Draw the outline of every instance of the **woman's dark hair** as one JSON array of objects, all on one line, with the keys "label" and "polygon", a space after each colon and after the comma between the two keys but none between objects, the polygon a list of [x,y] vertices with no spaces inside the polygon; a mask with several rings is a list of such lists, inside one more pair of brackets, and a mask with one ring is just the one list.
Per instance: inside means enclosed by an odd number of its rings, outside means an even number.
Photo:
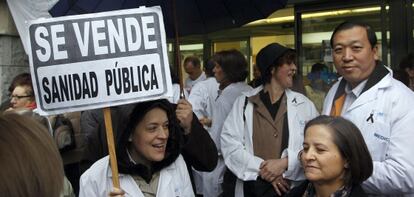
[{"label": "woman's dark hair", "polygon": [[169,129],[169,138],[168,136],[166,151],[164,159],[161,161],[152,163],[152,172],[158,171],[174,162],[178,156],[180,151],[181,145],[181,138],[183,132],[176,117],[174,109],[172,105],[169,101],[165,99],[156,100],[137,103],[132,111],[126,124],[126,129],[122,132],[116,147],[116,152],[118,159],[118,165],[121,172],[131,174],[133,170],[133,165],[130,161],[127,152],[130,143],[128,140],[130,136],[134,131],[136,127],[142,120],[147,113],[151,110],[155,108],[159,108],[165,111],[167,115],[169,123],[168,125]]},{"label": "woman's dark hair", "polygon": [[233,49],[229,50],[226,50],[220,51],[214,54],[212,58],[214,62],[215,62],[220,65],[224,72],[227,80],[231,82],[232,83],[237,82],[244,81],[248,75],[248,67],[247,62],[244,56],[240,51]]},{"label": "woman's dark hair", "polygon": [[361,22],[349,21],[345,21],[337,26],[334,30],[331,37],[330,42],[331,47],[333,48],[334,46],[334,37],[337,33],[342,31],[351,29],[355,27],[361,27],[365,29],[367,34],[367,36],[371,46],[371,48],[374,48],[376,46],[377,42],[377,38],[375,32],[372,28],[372,27],[367,24]]},{"label": "woman's dark hair", "polygon": [[286,63],[289,64],[294,63],[296,58],[296,52],[293,50],[286,50],[280,57],[276,58],[274,62],[269,66],[266,69],[264,73],[260,73],[262,74],[261,77],[264,84],[266,84],[270,83],[272,77],[272,73],[271,72],[274,67],[277,71],[278,68]]},{"label": "woman's dark hair", "polygon": [[25,91],[26,94],[31,96],[31,97],[34,101],[34,94],[31,77],[30,73],[21,73],[14,78],[8,89],[10,94],[12,93],[17,86],[27,87]]},{"label": "woman's dark hair", "polygon": [[[14,77],[8,89],[9,92],[12,93],[16,86],[28,86],[32,87],[32,82],[30,73],[22,73]],[[33,92],[32,94],[29,95],[33,95]]]},{"label": "woman's dark hair", "polygon": [[214,77],[214,73],[213,70],[215,66],[215,63],[211,58],[205,61],[206,63],[204,65],[204,71],[208,78],[209,77]]},{"label": "woman's dark hair", "polygon": [[350,185],[356,185],[360,184],[364,181],[370,177],[373,171],[373,164],[372,159],[366,144],[362,135],[359,129],[352,122],[341,117],[336,117],[330,116],[322,115],[311,120],[306,124],[305,129],[305,135],[308,128],[315,125],[322,125],[327,127],[331,133],[334,143],[338,148],[342,156],[347,162],[350,167],[346,169],[344,180],[345,184]]}]

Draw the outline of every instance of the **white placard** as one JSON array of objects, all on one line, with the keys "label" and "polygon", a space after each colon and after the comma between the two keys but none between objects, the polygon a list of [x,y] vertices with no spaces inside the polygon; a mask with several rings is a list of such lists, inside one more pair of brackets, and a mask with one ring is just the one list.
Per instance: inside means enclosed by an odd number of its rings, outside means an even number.
[{"label": "white placard", "polygon": [[94,14],[79,15],[37,20],[31,21],[29,27],[30,65],[38,112],[42,115],[49,115],[67,112],[79,111],[112,106],[148,100],[172,97],[172,87],[166,47],[166,42],[163,18],[160,7],[153,7],[149,8],[141,7],[136,9],[105,12]]}]

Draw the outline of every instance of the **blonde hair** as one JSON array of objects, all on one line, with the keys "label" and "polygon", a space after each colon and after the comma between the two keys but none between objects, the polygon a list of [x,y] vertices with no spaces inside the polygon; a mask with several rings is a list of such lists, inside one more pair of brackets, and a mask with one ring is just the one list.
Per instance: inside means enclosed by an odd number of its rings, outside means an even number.
[{"label": "blonde hair", "polygon": [[50,197],[58,197],[63,189],[64,174],[62,161],[58,150],[47,130],[44,126],[31,118],[12,113],[8,113],[0,116],[0,180],[0,192],[2,196],[25,197],[35,196]]}]

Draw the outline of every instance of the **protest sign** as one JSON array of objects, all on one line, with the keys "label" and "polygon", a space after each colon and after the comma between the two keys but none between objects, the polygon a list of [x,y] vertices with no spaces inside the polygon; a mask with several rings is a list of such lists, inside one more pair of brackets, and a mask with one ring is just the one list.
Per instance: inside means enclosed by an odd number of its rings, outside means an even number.
[{"label": "protest sign", "polygon": [[163,19],[160,7],[141,8],[55,18],[34,20],[29,23],[30,66],[38,110],[41,115],[47,115],[106,107],[172,96],[172,88],[169,68]]}]

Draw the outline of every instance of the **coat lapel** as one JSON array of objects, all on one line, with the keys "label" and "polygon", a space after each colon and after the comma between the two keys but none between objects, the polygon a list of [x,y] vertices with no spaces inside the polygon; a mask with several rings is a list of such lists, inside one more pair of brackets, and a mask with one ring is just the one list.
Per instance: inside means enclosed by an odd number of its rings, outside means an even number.
[{"label": "coat lapel", "polygon": [[377,99],[380,89],[386,88],[390,86],[391,86],[392,81],[391,80],[392,77],[391,74],[386,75],[388,76],[383,77],[381,81],[379,81],[376,85],[372,86],[362,93],[346,111],[347,112],[352,110],[372,101]]},{"label": "coat lapel", "polygon": [[256,107],[252,110],[254,110],[264,119],[271,124],[274,129],[277,129],[272,118],[270,113],[264,104],[260,101],[260,97],[259,94],[249,97],[249,99]]},{"label": "coat lapel", "polygon": [[[172,181],[172,172],[171,166],[174,166],[172,165],[161,170],[160,174],[160,178],[157,190],[157,197],[161,197],[178,196],[175,194],[171,194],[172,189],[171,191],[170,186],[171,188],[173,184],[171,183]],[[175,192],[177,192],[176,190]]]},{"label": "coat lapel", "polygon": [[283,100],[282,101],[277,112],[276,116],[274,120],[269,111],[260,99],[260,98],[259,94],[258,94],[251,97],[249,97],[249,100],[257,106],[257,107],[253,109],[264,119],[270,123],[275,130],[280,130],[277,128],[277,124],[281,121],[283,121],[284,115],[287,109],[286,102],[287,99],[285,95],[281,98]]},{"label": "coat lapel", "polygon": [[[131,196],[144,197],[144,196],[139,187],[136,183],[132,176],[130,175],[119,173],[119,177],[120,187],[124,190],[127,195],[126,196],[130,195]],[[108,166],[107,175],[110,182],[111,189],[113,187],[112,182],[112,173],[111,169],[108,164]]]},{"label": "coat lapel", "polygon": [[[381,62],[377,61],[376,64],[375,68],[369,77],[367,82],[361,94],[351,105],[346,111],[347,112],[352,110],[360,106],[377,99],[379,89],[387,87],[391,85],[391,81],[390,78],[391,74],[389,70],[383,65],[382,66]],[[345,89],[344,83],[346,79],[342,79],[340,86],[337,91],[336,95],[343,89]]]},{"label": "coat lapel", "polygon": [[[298,106],[305,102],[303,99],[296,94],[295,94],[290,90],[288,89],[284,92],[286,92],[287,101],[286,99],[287,105],[287,111],[292,114],[293,115],[292,117],[290,116],[287,118],[291,118],[296,116],[297,110],[296,110]],[[292,111],[295,113],[291,113]]]}]

